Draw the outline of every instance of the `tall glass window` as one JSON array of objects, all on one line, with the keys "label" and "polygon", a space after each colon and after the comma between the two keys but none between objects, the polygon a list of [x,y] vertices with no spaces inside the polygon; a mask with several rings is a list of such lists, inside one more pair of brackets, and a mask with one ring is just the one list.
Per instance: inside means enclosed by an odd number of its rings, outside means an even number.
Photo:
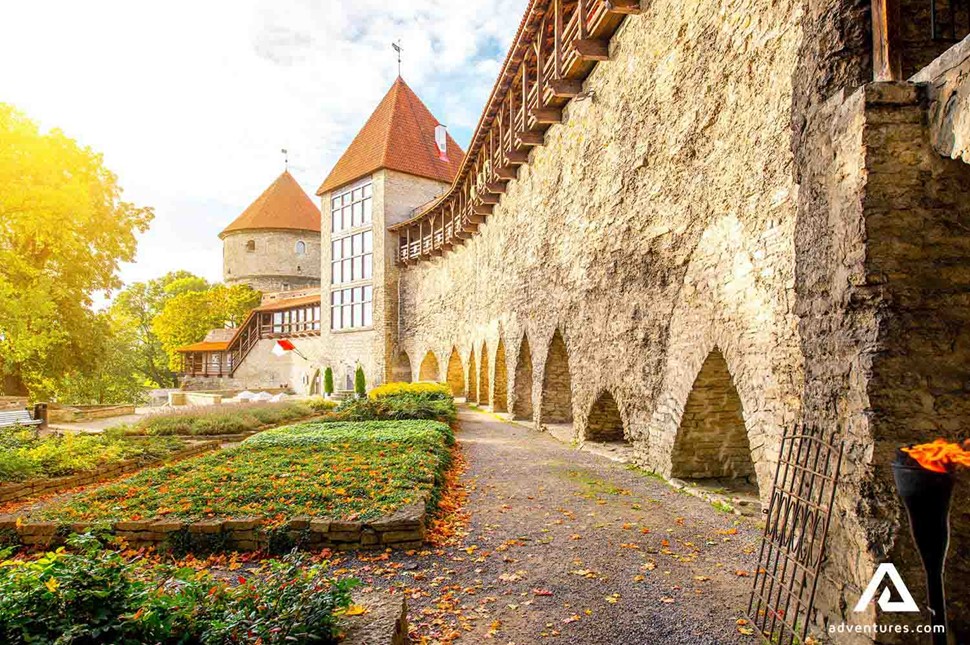
[{"label": "tall glass window", "polygon": [[373,270],[373,231],[365,231],[331,241],[332,243],[332,278],[331,283],[335,285],[344,283],[371,279]]},{"label": "tall glass window", "polygon": [[352,186],[334,194],[331,199],[331,212],[332,222],[331,231],[335,233],[352,228],[370,224],[372,220],[372,185],[369,179],[365,183]]},{"label": "tall glass window", "polygon": [[373,323],[373,288],[368,286],[336,290],[331,293],[331,328],[335,330],[370,327]]}]

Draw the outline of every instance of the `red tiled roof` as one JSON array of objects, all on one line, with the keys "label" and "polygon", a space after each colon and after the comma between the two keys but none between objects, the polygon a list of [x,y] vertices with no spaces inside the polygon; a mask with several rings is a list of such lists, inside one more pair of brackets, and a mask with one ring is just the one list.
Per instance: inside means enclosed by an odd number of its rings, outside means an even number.
[{"label": "red tiled roof", "polygon": [[229,345],[229,341],[223,342],[203,342],[205,341],[177,348],[176,351],[182,353],[190,352],[223,351],[227,349]]},{"label": "red tiled roof", "polygon": [[258,229],[289,229],[305,231],[319,232],[321,227],[320,212],[314,203],[288,171],[284,171],[243,213],[220,233],[220,238],[231,232]]},{"label": "red tiled roof", "polygon": [[321,297],[320,292],[316,294],[292,298],[275,300],[257,307],[253,310],[262,312],[282,310],[321,303]]},{"label": "red tiled roof", "polygon": [[437,180],[449,184],[454,180],[465,154],[451,136],[447,134],[447,161],[441,160],[434,139],[434,131],[439,122],[406,83],[399,76],[388,92],[317,191],[318,196],[383,168]]}]

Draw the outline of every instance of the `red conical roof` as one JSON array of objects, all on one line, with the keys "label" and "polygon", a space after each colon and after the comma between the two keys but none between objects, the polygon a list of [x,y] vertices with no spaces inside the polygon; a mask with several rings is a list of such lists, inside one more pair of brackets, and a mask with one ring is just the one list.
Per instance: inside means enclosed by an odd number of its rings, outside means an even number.
[{"label": "red conical roof", "polygon": [[440,123],[402,79],[398,78],[317,191],[318,196],[381,169],[388,169],[437,180],[449,184],[454,180],[465,154],[449,134],[447,138],[447,161],[441,160],[434,138],[435,128]]},{"label": "red conical roof", "polygon": [[320,212],[314,203],[288,171],[283,172],[245,211],[220,233],[220,238],[231,232],[258,229],[287,229],[317,232],[321,231],[321,219]]}]

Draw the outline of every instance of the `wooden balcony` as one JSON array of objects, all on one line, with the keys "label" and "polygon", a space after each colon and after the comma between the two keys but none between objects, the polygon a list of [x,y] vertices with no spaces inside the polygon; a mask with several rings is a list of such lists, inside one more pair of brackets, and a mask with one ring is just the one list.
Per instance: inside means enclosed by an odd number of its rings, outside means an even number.
[{"label": "wooden balcony", "polygon": [[478,124],[466,157],[450,190],[415,216],[389,228],[400,237],[394,253],[397,264],[404,266],[436,257],[473,236],[492,213],[505,191],[507,182],[515,180],[519,166],[528,164],[530,151],[545,144],[545,130],[562,120],[563,107],[582,93],[583,82],[598,64],[608,60],[610,39],[628,15],[640,13],[640,0],[535,0],[524,18]]}]

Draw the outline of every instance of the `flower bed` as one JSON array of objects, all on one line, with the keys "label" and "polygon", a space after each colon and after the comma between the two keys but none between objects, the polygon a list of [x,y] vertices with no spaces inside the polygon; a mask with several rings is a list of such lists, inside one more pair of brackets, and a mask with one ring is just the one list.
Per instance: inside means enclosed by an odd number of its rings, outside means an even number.
[{"label": "flower bed", "polygon": [[346,401],[337,409],[336,416],[343,420],[355,421],[417,419],[434,420],[453,425],[457,419],[457,412],[452,394],[447,386],[439,383],[423,382],[416,383],[394,382],[373,389],[367,399],[351,399]]},{"label": "flower bed", "polygon": [[213,454],[142,472],[130,478],[42,507],[25,517],[0,520],[0,529],[15,529],[21,541],[28,544],[50,544],[57,536],[95,525],[105,525],[137,543],[154,544],[183,540],[216,548],[230,546],[241,549],[272,548],[275,539],[296,546],[413,544],[424,538],[424,503],[437,501],[453,442],[451,431],[445,424],[425,421],[355,423],[310,423],[268,431],[250,438],[239,445]]},{"label": "flower bed", "polygon": [[127,429],[127,434],[165,436],[172,435],[195,436],[234,435],[255,432],[262,429],[286,423],[304,420],[327,413],[335,407],[334,403],[320,398],[300,402],[260,403],[213,406],[150,416]]},{"label": "flower bed", "polygon": [[354,614],[350,591],[358,583],[352,579],[339,580],[329,577],[325,566],[293,554],[227,580],[193,568],[181,568],[130,561],[115,552],[102,550],[93,538],[79,536],[71,539],[71,548],[26,559],[6,560],[0,568],[0,641],[11,643],[31,642],[234,643],[338,642],[341,614]]},{"label": "flower bed", "polygon": [[104,469],[121,462],[132,461],[145,464],[164,458],[186,447],[185,441],[175,438],[159,438],[137,439],[126,438],[120,432],[108,432],[101,434],[55,434],[38,438],[31,429],[1,428],[0,433],[0,483],[21,482],[34,479],[62,477]]}]

